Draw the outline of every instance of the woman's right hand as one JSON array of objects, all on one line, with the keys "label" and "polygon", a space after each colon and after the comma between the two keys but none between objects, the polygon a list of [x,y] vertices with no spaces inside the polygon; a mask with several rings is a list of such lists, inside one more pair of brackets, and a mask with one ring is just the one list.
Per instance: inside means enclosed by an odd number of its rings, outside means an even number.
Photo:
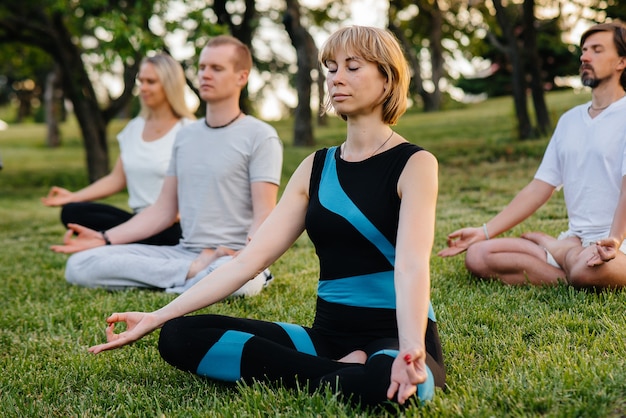
[{"label": "woman's right hand", "polygon": [[[128,344],[135,342],[156,329],[162,326],[158,319],[156,314],[152,313],[134,312],[127,312],[123,313],[115,313],[106,319],[107,324],[106,333],[107,343],[96,345],[89,348],[88,351],[95,354],[108,350],[116,349]],[[118,323],[126,323],[126,330],[119,333],[115,333],[115,325]]]},{"label": "woman's right hand", "polygon": [[56,206],[62,206],[73,201],[74,193],[66,189],[57,186],[53,186],[46,197],[41,198],[41,200],[44,205],[53,207]]}]

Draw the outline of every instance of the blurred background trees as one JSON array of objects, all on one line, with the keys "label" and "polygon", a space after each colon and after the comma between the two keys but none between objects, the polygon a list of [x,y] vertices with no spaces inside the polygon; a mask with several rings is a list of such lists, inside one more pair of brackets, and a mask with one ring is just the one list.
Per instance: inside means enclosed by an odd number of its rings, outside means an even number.
[{"label": "blurred background trees", "polygon": [[[210,36],[228,32],[251,47],[256,69],[240,104],[246,112],[269,117],[292,116],[294,120],[293,143],[298,146],[314,145],[314,126],[325,121],[319,114],[324,96],[324,78],[316,60],[317,49],[327,35],[341,25],[349,22],[358,0],[82,0],[5,0],[0,5],[0,106],[10,104],[15,110],[14,124],[28,119],[47,123],[49,133],[46,141],[49,146],[58,146],[62,143],[57,125],[71,111],[80,126],[85,146],[89,179],[93,181],[110,171],[105,128],[113,117],[130,117],[136,112],[135,78],[141,58],[157,51],[168,51],[184,65],[191,91],[195,91],[196,56]],[[363,8],[375,3],[387,11],[378,25],[387,27],[400,39],[413,73],[410,95],[413,107],[428,112],[486,97],[512,95],[519,139],[533,138],[550,132],[552,125],[543,95],[544,91],[571,87],[577,80],[579,61],[578,39],[582,31],[593,23],[626,18],[626,6],[615,0],[395,0],[377,2],[371,0],[361,3]],[[534,118],[529,115],[529,102],[533,104]],[[205,113],[201,102],[197,114]]]}]

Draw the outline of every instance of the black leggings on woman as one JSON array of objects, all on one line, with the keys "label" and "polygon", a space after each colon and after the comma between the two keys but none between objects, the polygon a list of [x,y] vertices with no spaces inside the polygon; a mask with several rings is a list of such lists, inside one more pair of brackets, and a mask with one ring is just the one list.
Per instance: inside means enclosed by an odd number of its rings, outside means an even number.
[{"label": "black leggings on woman", "polygon": [[[73,223],[81,225],[97,231],[107,230],[127,221],[134,216],[133,214],[113,206],[105,204],[92,202],[79,202],[77,203],[70,203],[64,206],[61,211],[61,221],[67,227],[68,223]],[[182,235],[180,224],[177,222],[170,227],[155,235],[137,242],[137,243],[155,245],[177,245]]]},{"label": "black leggings on woman", "polygon": [[[244,381],[249,382],[255,380],[278,383],[287,388],[306,387],[312,392],[327,384],[335,391],[339,391],[353,402],[369,406],[379,405],[387,400],[386,394],[390,383],[391,366],[397,354],[398,339],[384,339],[374,340],[360,349],[364,350],[368,357],[366,364],[346,363],[334,361],[347,354],[345,345],[339,348],[332,339],[321,335],[316,330],[296,325],[214,315],[197,315],[178,318],[167,322],[161,330],[159,344],[160,355],[170,364],[180,369],[213,379],[228,382]],[[435,386],[442,387],[444,378],[443,364],[427,354],[428,379],[418,386],[418,397],[423,400],[431,399]]]}]

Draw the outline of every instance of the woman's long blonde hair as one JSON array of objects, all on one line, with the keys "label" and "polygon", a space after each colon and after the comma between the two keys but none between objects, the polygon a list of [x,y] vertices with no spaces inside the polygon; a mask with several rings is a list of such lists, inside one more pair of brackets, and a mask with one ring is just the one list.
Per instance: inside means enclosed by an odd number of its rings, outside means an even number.
[{"label": "woman's long blonde hair", "polygon": [[[141,65],[148,63],[152,64],[163,87],[166,98],[174,114],[179,118],[184,118],[195,119],[195,116],[187,104],[185,98],[186,80],[182,66],[168,54],[164,53],[160,53],[153,56],[147,57],[142,60]],[[147,119],[151,116],[151,110],[141,102],[141,108],[140,115]]]},{"label": "woman's long blonde hair", "polygon": [[[342,50],[376,64],[383,75],[388,80],[389,86],[383,98],[383,121],[390,125],[395,125],[400,117],[407,109],[410,78],[409,68],[403,52],[395,36],[387,30],[373,27],[359,26],[350,26],[338,30],[330,36],[319,51],[318,59],[320,63],[326,67],[327,60],[333,60],[336,51]],[[328,97],[325,102],[324,112],[328,112],[333,107]],[[346,121],[346,115],[339,115]]]}]

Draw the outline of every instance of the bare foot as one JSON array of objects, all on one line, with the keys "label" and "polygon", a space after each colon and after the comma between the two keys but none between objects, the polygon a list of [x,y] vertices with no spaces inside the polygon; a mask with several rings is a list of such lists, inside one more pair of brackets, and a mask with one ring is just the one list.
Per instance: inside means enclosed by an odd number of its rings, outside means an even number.
[{"label": "bare foot", "polygon": [[356,350],[337,360],[338,362],[347,363],[352,363],[365,364],[366,360],[367,360],[367,356],[365,352],[361,350]]},{"label": "bare foot", "polygon": [[215,249],[206,249],[202,250],[198,257],[192,262],[188,271],[186,278],[189,279],[194,277],[201,271],[207,267],[219,258],[223,256],[235,254],[235,251],[226,247],[221,246]]},{"label": "bare foot", "polygon": [[532,231],[534,232],[528,232],[521,235],[521,238],[529,240],[542,247],[547,248],[552,243],[556,242],[557,239],[549,235],[542,232]]},{"label": "bare foot", "polygon": [[562,239],[558,239],[556,238],[541,232],[530,232],[522,235],[521,237],[535,243],[542,248],[549,254],[548,259],[551,257],[558,266],[558,268],[564,269],[563,268],[567,254],[572,250],[580,251],[582,248],[581,240],[577,237],[573,236]]}]

